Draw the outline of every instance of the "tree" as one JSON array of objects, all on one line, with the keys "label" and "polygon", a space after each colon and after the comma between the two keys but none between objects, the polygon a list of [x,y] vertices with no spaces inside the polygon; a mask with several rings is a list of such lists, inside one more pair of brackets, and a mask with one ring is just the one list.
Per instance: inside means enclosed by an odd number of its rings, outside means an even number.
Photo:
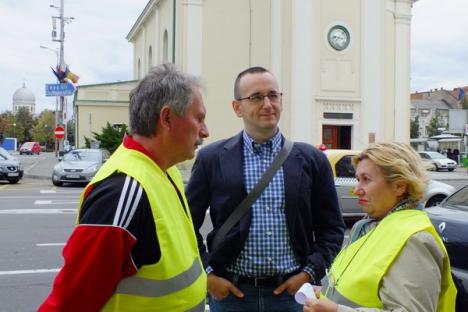
[{"label": "tree", "polygon": [[[121,143],[127,129],[127,125],[123,124],[118,127],[113,127],[108,121],[105,127],[102,128],[102,132],[99,134],[95,132],[92,132],[94,140],[100,143],[100,147],[106,149],[111,153],[115,151]],[[85,136],[86,147],[91,147],[91,140]]]},{"label": "tree", "polygon": [[443,124],[443,122],[442,118],[440,114],[436,109],[435,113],[429,122],[428,126],[426,127],[427,131],[428,137],[434,136],[439,134],[439,130],[437,129],[442,128],[446,126]]},{"label": "tree", "polygon": [[468,96],[466,96],[462,99],[464,100],[461,100],[460,104],[463,110],[464,109],[468,109]]},{"label": "tree", "polygon": [[75,145],[75,121],[73,120],[69,120],[67,123],[66,132],[67,130],[67,138],[70,143],[70,145]]},{"label": "tree", "polygon": [[25,107],[20,107],[15,115],[15,121],[16,127],[15,132],[17,138],[19,142],[32,141],[31,129],[36,125],[36,121],[30,111]]},{"label": "tree", "polygon": [[420,134],[419,126],[420,128],[419,119],[419,115],[415,116],[414,121],[412,118],[410,121],[410,138],[419,138]]},{"label": "tree", "polygon": [[49,147],[53,145],[55,141],[54,131],[55,125],[55,114],[53,111],[45,110],[39,115],[36,125],[31,129],[31,134],[34,141],[37,141]]},{"label": "tree", "polygon": [[15,130],[13,126],[14,122],[14,116],[12,112],[10,111],[5,111],[4,113],[0,114],[0,131],[2,131],[4,136],[4,138],[9,137],[15,137]]}]

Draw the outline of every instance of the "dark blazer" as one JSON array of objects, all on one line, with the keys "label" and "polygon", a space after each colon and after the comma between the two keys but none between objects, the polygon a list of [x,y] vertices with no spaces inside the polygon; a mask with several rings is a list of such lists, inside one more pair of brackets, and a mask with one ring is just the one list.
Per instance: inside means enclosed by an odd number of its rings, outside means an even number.
[{"label": "dark blazer", "polygon": [[[292,246],[295,253],[302,265],[313,264],[316,282],[320,280],[341,247],[345,228],[338,202],[332,173],[328,160],[322,152],[308,144],[296,142],[290,154],[283,164],[284,178],[286,219]],[[226,267],[236,259],[243,247],[249,232],[251,220],[251,209],[231,230],[216,250],[210,250],[212,240],[216,232],[246,195],[243,170],[243,141],[242,132],[236,136],[210,144],[199,151],[193,167],[191,176],[186,189],[186,194],[192,215],[200,252],[205,264],[212,266],[216,275],[223,275]],[[208,207],[214,228],[207,238],[208,254],[199,230],[203,223]]]}]

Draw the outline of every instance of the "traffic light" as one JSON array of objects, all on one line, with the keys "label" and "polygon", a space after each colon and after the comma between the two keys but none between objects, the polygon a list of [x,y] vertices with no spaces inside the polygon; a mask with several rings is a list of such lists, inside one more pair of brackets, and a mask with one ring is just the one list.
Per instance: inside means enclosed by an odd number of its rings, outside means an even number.
[{"label": "traffic light", "polygon": [[0,132],[0,144],[3,144],[4,136],[3,132]]}]

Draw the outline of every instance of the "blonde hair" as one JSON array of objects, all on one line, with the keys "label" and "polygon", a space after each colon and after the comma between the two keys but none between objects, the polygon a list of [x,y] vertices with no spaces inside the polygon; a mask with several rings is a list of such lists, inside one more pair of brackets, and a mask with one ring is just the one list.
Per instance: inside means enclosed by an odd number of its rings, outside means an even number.
[{"label": "blonde hair", "polygon": [[355,167],[364,159],[369,159],[381,169],[385,179],[388,183],[399,182],[403,182],[407,184],[407,189],[402,199],[406,199],[416,205],[423,197],[429,182],[429,177],[426,171],[426,167],[421,158],[412,147],[407,144],[396,142],[382,142],[371,144],[359,154],[353,157],[353,164]]}]

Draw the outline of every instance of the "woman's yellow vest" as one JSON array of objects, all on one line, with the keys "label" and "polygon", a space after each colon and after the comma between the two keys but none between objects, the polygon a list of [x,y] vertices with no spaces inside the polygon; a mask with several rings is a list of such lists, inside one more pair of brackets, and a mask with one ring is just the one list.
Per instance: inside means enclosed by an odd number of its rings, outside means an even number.
[{"label": "woman's yellow vest", "polygon": [[356,308],[361,307],[384,308],[379,296],[379,287],[383,278],[396,259],[409,238],[414,234],[421,231],[425,231],[432,234],[445,254],[440,293],[437,311],[442,312],[453,312],[455,306],[456,290],[451,276],[449,259],[445,247],[426,214],[422,211],[411,209],[395,211],[383,219],[376,228],[360,238],[341,251],[334,261],[330,271],[322,282],[322,295],[337,303]]},{"label": "woman's yellow vest", "polygon": [[[101,168],[94,178],[86,188],[108,177],[116,171],[124,173],[132,177],[140,183],[148,198],[151,208],[161,252],[161,259],[155,264],[142,266],[135,275],[123,279],[119,284],[114,294],[105,305],[101,311],[205,311],[206,283],[206,276],[201,263],[188,205],[183,192],[184,187],[180,173],[175,166],[168,169],[165,174],[149,157],[137,151],[128,149],[121,145]],[[177,192],[167,175],[169,175],[180,192],[180,198]],[[85,200],[82,195],[81,203]],[[87,194],[86,189],[83,194]]]}]

